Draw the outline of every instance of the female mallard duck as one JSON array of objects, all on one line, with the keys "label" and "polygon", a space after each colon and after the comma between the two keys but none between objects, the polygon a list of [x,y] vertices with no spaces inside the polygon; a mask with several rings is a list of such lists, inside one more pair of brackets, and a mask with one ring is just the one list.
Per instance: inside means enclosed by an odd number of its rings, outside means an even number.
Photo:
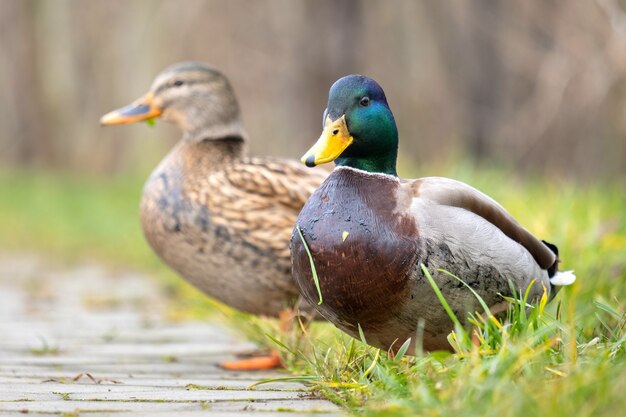
[{"label": "female mallard duck", "polygon": [[[447,301],[460,318],[480,308],[473,294],[455,279],[436,271],[443,269],[464,280],[492,307],[502,303],[501,294],[511,294],[510,282],[518,291],[525,291],[530,286],[530,299],[535,300],[545,292],[555,291],[553,286],[571,283],[576,278],[570,273],[556,271],[558,261],[556,247],[543,243],[515,221],[509,213],[491,198],[466,184],[446,178],[431,177],[412,180],[400,180],[395,172],[399,133],[382,88],[373,80],[358,74],[339,79],[331,88],[327,108],[324,113],[325,127],[319,140],[301,160],[309,167],[335,160],[337,167],[309,199],[298,217],[291,241],[293,277],[303,296],[328,320],[357,339],[359,324],[369,344],[386,349],[396,349],[416,334],[419,320],[424,320],[423,348],[427,350],[450,349],[447,337],[453,326],[421,269],[422,264],[428,268]],[[311,259],[316,269],[322,301],[319,305],[318,289],[312,276]]]},{"label": "female mallard duck", "polygon": [[182,138],[151,174],[145,186],[141,206],[141,221],[146,238],[153,249],[166,263],[184,278],[209,296],[242,311],[259,315],[276,316],[296,301],[298,293],[292,280],[288,242],[297,214],[312,192],[326,176],[320,172],[311,172],[295,161],[265,158],[249,158],[245,156],[246,133],[241,123],[239,106],[228,80],[217,70],[196,61],[172,65],[157,76],[148,93],[130,105],[102,116],[102,125],[126,124],[159,117],[176,125],[184,132]]}]

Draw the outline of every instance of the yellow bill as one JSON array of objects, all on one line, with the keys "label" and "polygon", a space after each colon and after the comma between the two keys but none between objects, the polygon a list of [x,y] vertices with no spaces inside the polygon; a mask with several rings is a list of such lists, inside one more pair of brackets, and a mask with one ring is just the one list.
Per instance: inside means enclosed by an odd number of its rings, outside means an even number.
[{"label": "yellow bill", "polygon": [[112,125],[127,124],[154,118],[161,115],[161,109],[154,103],[154,97],[152,93],[147,93],[146,95],[140,98],[128,106],[115,110],[103,116],[100,120],[101,125]]},{"label": "yellow bill", "polygon": [[333,122],[327,115],[324,129],[319,139],[307,153],[301,158],[301,162],[310,167],[330,162],[334,160],[341,155],[344,150],[353,142],[353,138],[348,130],[344,115]]}]

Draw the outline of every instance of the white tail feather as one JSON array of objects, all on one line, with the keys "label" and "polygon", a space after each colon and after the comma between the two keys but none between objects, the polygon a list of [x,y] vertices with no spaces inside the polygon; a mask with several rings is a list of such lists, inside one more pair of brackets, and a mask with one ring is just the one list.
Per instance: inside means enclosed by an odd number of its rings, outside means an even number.
[{"label": "white tail feather", "polygon": [[550,283],[555,286],[567,286],[572,284],[576,281],[576,277],[573,272],[575,271],[559,271],[550,279]]}]

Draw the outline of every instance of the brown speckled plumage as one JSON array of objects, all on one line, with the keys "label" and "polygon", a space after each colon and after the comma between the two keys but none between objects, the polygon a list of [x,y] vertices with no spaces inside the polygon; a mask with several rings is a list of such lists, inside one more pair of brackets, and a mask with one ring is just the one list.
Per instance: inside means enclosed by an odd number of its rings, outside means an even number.
[{"label": "brown speckled plumage", "polygon": [[[245,156],[246,135],[240,123],[238,106],[227,80],[218,71],[197,63],[183,63],[167,69],[157,77],[151,89],[154,104],[161,107],[161,117],[178,125],[183,131],[183,137],[152,173],[145,186],[141,206],[141,221],[146,238],[157,254],[180,275],[205,293],[230,306],[249,313],[273,316],[296,302],[299,295],[291,278],[288,241],[297,215],[309,196],[327,175],[323,171],[307,170],[295,161],[267,158],[250,158]],[[180,79],[183,85],[178,87],[173,84]]]}]

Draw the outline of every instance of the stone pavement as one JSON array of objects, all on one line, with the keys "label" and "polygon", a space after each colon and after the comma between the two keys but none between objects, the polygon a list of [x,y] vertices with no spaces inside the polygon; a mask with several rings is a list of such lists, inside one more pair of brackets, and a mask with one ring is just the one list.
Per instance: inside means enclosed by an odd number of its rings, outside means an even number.
[{"label": "stone pavement", "polygon": [[312,395],[304,385],[284,382],[267,384],[251,390],[248,386],[262,378],[286,376],[280,373],[237,373],[220,370],[216,365],[220,361],[232,359],[234,354],[250,351],[256,348],[219,324],[203,322],[169,322],[164,316],[165,302],[156,285],[148,278],[137,274],[112,272],[93,266],[85,266],[68,269],[56,269],[34,257],[0,255],[0,416],[12,415],[113,416],[194,416],[199,415],[234,416],[338,416],[343,414],[336,405]]}]

